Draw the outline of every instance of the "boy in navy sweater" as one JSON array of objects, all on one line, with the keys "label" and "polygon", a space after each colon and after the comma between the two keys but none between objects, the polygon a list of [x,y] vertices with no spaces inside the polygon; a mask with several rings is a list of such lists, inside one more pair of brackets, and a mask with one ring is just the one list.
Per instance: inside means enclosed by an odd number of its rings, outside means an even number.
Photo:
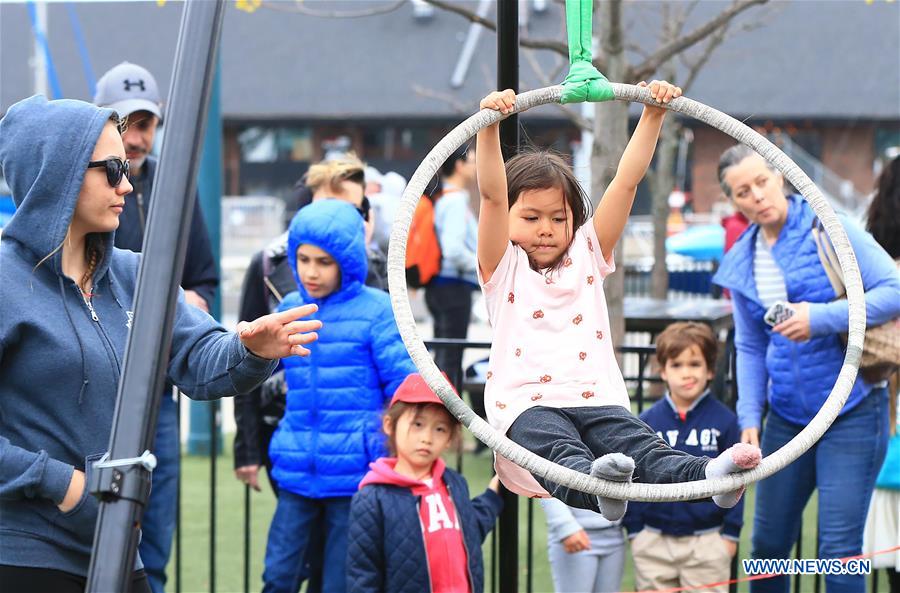
[{"label": "boy in navy sweater", "polygon": [[[728,581],[731,558],[735,555],[742,525],[743,500],[731,509],[720,508],[711,501],[650,503],[631,501],[623,522],[629,534],[638,589],[665,589]],[[697,456],[704,455],[714,458],[740,440],[740,432],[735,414],[715,398],[706,387],[712,378],[717,349],[716,339],[708,325],[691,322],[670,324],[657,338],[657,356],[660,366],[660,375],[667,385],[667,395],[639,417],[659,434],[671,447]],[[710,590],[726,592],[727,585]]]}]

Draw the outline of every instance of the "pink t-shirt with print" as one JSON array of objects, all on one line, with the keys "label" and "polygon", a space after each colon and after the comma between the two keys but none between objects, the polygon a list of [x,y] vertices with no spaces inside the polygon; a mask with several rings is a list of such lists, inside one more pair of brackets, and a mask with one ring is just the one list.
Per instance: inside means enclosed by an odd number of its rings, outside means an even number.
[{"label": "pink t-shirt with print", "polygon": [[[485,389],[485,403],[488,420],[495,429],[504,434],[521,413],[534,406],[562,408],[620,405],[630,410],[630,404],[625,384],[616,360],[610,335],[607,305],[602,280],[615,270],[614,263],[605,260],[591,220],[578,229],[561,267],[549,274],[531,270],[526,252],[511,242],[488,283],[480,279],[493,332],[489,369]],[[528,472],[501,456],[496,456],[495,467],[501,480],[510,491],[526,496],[550,496]]]}]

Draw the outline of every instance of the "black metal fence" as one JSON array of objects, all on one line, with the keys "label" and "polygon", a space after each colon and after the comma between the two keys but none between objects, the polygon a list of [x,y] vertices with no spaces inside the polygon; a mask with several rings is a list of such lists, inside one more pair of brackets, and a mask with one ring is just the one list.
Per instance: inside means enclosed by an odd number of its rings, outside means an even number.
[{"label": "black metal fence", "polygon": [[[619,350],[623,358],[636,360],[636,364],[624,365],[637,371],[623,376],[632,394],[633,403],[639,413],[657,398],[650,395],[651,385],[663,383],[653,365],[655,350],[654,346],[621,346]],[[209,461],[210,482],[209,517],[209,592],[216,592],[216,512],[217,438],[221,425],[220,406],[209,405],[211,439]],[[490,536],[491,571],[486,580],[486,589],[492,593],[521,590],[517,585],[519,573],[507,574],[501,569],[500,557],[509,554],[518,557],[518,541],[504,541],[503,534],[495,529]],[[733,409],[736,402],[735,361],[732,336],[730,334],[718,365],[716,375],[719,385],[713,385],[714,392],[721,394],[723,401]],[[243,503],[243,592],[248,593],[255,588],[251,584],[251,538],[252,520],[250,487],[245,485]],[[533,593],[534,555],[534,499],[520,499],[525,501],[527,517],[525,558],[518,558],[517,567],[525,563],[525,592]],[[181,480],[179,475],[178,500],[175,541],[173,553],[175,593],[182,592],[182,563],[183,559],[181,499]],[[426,343],[431,348],[455,348],[464,352],[471,349],[488,350],[490,343],[461,340],[434,340]],[[483,388],[479,394],[478,383],[470,378],[455,386],[460,393],[466,390],[473,399],[473,410],[483,415],[483,405],[478,409],[478,398],[483,396]],[[516,505],[507,505],[503,512],[507,520],[518,521],[518,509]],[[802,524],[795,549],[795,558],[803,558]],[[739,549],[731,565],[731,580],[738,578]],[[872,570],[870,592],[878,593],[878,571]],[[792,588],[795,593],[801,593],[801,575],[795,575]],[[463,474],[463,453],[459,451],[456,461],[456,470]],[[817,574],[814,579],[814,592],[822,592],[822,578]],[[737,592],[737,584],[732,584],[729,589],[730,593]],[[818,544],[814,542],[814,554],[818,554]]]}]

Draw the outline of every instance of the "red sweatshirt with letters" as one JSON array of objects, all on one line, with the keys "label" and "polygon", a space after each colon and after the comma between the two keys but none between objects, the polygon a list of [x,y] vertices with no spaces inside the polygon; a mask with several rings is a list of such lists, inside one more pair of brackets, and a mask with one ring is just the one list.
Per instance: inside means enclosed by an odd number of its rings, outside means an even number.
[{"label": "red sweatshirt with letters", "polygon": [[433,593],[458,593],[471,591],[467,568],[468,562],[459,520],[448,490],[442,478],[445,467],[444,461],[438,458],[432,466],[431,478],[421,481],[398,474],[395,470],[397,458],[381,458],[371,465],[371,469],[361,482],[360,489],[370,484],[388,484],[409,488],[414,496],[418,497],[419,518],[428,561],[428,567]]}]

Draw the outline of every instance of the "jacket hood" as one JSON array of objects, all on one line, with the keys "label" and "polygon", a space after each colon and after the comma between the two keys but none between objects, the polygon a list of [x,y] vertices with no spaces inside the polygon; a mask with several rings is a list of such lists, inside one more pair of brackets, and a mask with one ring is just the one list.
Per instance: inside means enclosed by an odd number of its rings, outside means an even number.
[{"label": "jacket hood", "polygon": [[[98,139],[105,125],[116,114],[113,110],[100,108],[85,102],[73,100],[47,100],[44,96],[36,95],[12,105],[0,122],[0,164],[18,210],[4,229],[4,238],[12,238],[22,244],[40,260],[59,247],[63,242],[72,218],[85,173]],[[56,253],[47,264],[61,275],[61,253]],[[113,233],[106,233],[106,254],[112,253]],[[106,270],[104,261],[95,274],[95,279]]]},{"label": "jacket hood", "polygon": [[[398,458],[381,458],[370,464],[370,470],[359,484],[359,489],[371,484],[388,484],[413,489],[414,491],[431,489],[421,481],[400,474],[395,471]],[[446,466],[442,459],[438,457],[433,464],[431,476],[436,486],[442,477]]]},{"label": "jacket hood", "polygon": [[306,302],[316,301],[306,291],[297,273],[297,259],[296,254],[298,247],[304,244],[311,244],[329,253],[339,265],[341,272],[341,287],[333,294],[325,298],[330,299],[334,294],[343,293],[347,296],[359,292],[364,284],[368,273],[368,267],[363,220],[358,211],[348,203],[334,199],[327,199],[318,201],[300,209],[291,222],[288,232],[288,260],[299,290]]}]

